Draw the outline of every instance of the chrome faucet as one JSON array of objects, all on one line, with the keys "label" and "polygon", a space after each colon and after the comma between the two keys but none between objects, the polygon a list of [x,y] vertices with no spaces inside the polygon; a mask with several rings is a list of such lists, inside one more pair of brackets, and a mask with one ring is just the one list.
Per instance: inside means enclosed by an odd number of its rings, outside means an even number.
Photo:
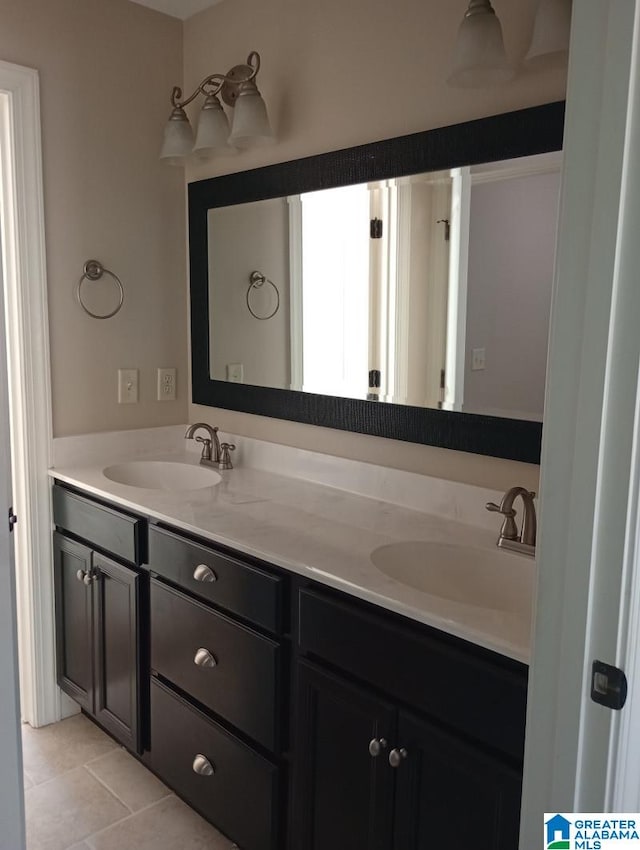
[{"label": "chrome faucet", "polygon": [[[537,528],[536,512],[534,501],[535,493],[521,487],[513,487],[505,493],[500,505],[490,502],[486,504],[486,510],[493,512],[497,512],[504,516],[504,520],[500,532],[497,544],[499,548],[503,548],[534,556],[535,552]],[[523,518],[520,534],[515,520],[516,512],[512,506],[519,495],[523,500]]]},{"label": "chrome faucet", "polygon": [[196,442],[202,443],[202,451],[200,460],[200,464],[210,466],[218,466],[220,462],[221,454],[220,442],[218,436],[218,427],[213,427],[205,423],[197,423],[189,426],[185,434],[185,439],[193,439],[195,432],[199,429],[203,429],[208,432],[209,436],[207,439],[200,436],[195,437]]}]

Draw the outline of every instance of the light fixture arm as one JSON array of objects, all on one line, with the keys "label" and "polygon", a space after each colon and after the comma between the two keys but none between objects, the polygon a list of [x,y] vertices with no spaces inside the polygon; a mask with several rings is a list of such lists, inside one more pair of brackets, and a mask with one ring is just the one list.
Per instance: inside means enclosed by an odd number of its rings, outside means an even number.
[{"label": "light fixture arm", "polygon": [[215,96],[221,93],[224,100],[228,105],[233,105],[238,95],[238,91],[242,84],[254,81],[259,71],[261,62],[258,51],[252,51],[248,56],[246,64],[234,66],[227,74],[214,73],[204,78],[189,97],[183,100],[183,91],[178,85],[173,88],[171,96],[171,102],[174,109],[182,109],[189,104],[200,94],[206,96]]}]

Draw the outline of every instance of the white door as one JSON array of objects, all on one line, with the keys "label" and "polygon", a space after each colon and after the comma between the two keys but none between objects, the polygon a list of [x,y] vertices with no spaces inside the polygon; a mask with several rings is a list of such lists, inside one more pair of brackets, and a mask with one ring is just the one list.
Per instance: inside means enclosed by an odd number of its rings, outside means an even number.
[{"label": "white door", "polygon": [[[574,0],[565,135],[565,153],[545,411],[541,492],[541,533],[538,546],[539,581],[528,709],[520,850],[543,846],[543,812],[591,812],[620,810],[621,784],[633,778],[615,771],[618,747],[633,699],[619,712],[595,704],[590,698],[591,666],[595,659],[627,669],[629,622],[638,627],[638,612],[629,603],[637,518],[638,367],[640,360],[640,288],[638,281],[640,250],[636,227],[640,216],[640,93],[638,3],[633,0]],[[638,777],[640,757],[631,768]]]},{"label": "white door", "polygon": [[12,503],[11,498],[10,437],[9,430],[6,351],[6,341],[2,282],[0,279],[0,684],[0,850],[21,850],[25,847],[24,824],[24,802],[20,732],[16,615],[15,576],[12,535],[9,530],[9,509]]}]

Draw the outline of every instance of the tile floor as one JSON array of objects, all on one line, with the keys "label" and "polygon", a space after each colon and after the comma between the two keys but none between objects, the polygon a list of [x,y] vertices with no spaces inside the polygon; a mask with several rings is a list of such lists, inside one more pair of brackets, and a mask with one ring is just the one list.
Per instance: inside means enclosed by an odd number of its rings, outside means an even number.
[{"label": "tile floor", "polygon": [[188,807],[154,776],[85,717],[79,715],[54,725],[35,730],[23,725],[23,741],[27,834],[27,850],[228,850],[235,846]]}]

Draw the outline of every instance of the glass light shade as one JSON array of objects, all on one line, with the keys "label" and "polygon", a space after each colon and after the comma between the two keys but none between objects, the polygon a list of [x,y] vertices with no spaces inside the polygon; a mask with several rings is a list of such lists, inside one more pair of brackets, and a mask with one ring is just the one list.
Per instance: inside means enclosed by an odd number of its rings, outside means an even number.
[{"label": "glass light shade", "polygon": [[229,125],[227,117],[216,95],[208,95],[203,106],[199,119],[195,143],[192,150],[201,157],[209,153],[227,152],[231,151],[228,144],[229,132]]},{"label": "glass light shade", "polygon": [[175,107],[165,127],[163,144],[159,158],[170,165],[182,165],[186,157],[191,154],[194,142],[193,130],[183,107]]},{"label": "glass light shade", "polygon": [[531,45],[524,61],[524,67],[531,69],[556,68],[566,66],[568,61],[571,19],[571,0],[540,0],[535,19]]},{"label": "glass light shade", "polygon": [[472,0],[469,9],[459,28],[453,57],[452,72],[447,81],[450,86],[466,88],[478,88],[506,83],[513,78],[515,72],[508,64],[504,46],[501,24],[489,2],[483,3]]},{"label": "glass light shade", "polygon": [[242,85],[235,103],[231,134],[229,138],[229,143],[240,148],[245,148],[256,145],[268,144],[274,142],[274,136],[267,113],[266,106],[255,84],[251,82]]}]

